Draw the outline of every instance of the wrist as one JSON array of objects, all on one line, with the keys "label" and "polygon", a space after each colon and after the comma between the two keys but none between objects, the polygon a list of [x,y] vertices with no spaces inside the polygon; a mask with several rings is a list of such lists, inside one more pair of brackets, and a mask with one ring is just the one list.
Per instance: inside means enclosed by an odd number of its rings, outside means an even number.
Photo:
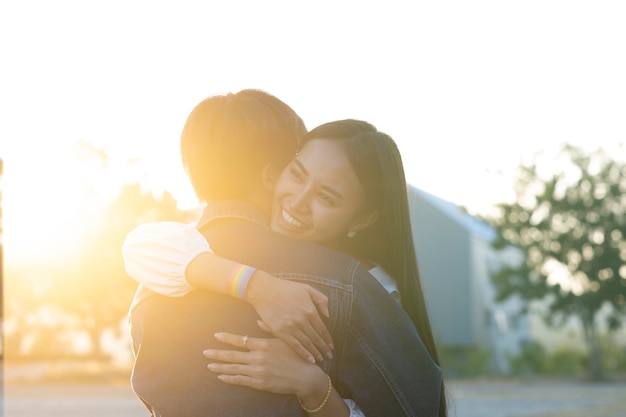
[{"label": "wrist", "polygon": [[255,268],[245,265],[237,265],[226,283],[225,291],[232,296],[245,300],[247,296],[248,287],[253,274],[257,271]]},{"label": "wrist", "polygon": [[268,280],[273,278],[272,276],[260,270],[256,270],[252,275],[249,280],[247,287],[246,293],[245,300],[251,304],[254,304],[254,302],[263,298],[264,291],[268,288]]},{"label": "wrist", "polygon": [[318,368],[320,371],[318,375],[314,378],[308,379],[311,383],[303,387],[297,395],[300,404],[303,409],[309,413],[313,413],[321,410],[329,399],[332,388],[332,383],[329,376]]}]

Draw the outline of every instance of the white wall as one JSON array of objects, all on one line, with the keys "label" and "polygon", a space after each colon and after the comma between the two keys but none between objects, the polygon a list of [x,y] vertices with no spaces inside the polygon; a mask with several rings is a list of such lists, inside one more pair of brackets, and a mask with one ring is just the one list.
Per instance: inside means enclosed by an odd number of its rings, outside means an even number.
[{"label": "white wall", "polygon": [[491,274],[505,264],[518,263],[523,259],[521,252],[514,247],[510,247],[500,251],[494,250],[489,242],[479,238],[474,237],[471,244],[473,304],[472,312],[473,316],[474,333],[477,337],[476,344],[488,348],[492,353],[494,370],[501,372],[509,371],[508,358],[519,353],[522,345],[531,338],[527,317],[518,315],[524,305],[519,298],[514,297],[499,303],[495,303],[495,290],[491,281]]}]

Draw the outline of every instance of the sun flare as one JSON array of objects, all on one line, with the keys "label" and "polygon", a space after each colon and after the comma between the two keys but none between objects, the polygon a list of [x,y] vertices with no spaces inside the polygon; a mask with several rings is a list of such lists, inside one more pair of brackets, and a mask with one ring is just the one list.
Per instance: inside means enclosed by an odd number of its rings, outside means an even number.
[{"label": "sun flare", "polygon": [[7,264],[27,264],[31,265],[43,262],[64,261],[72,258],[80,247],[83,235],[89,223],[95,220],[89,217],[101,203],[101,199],[88,184],[94,178],[81,166],[82,161],[72,154],[61,152],[55,154],[46,154],[28,166],[19,164],[12,160],[4,161],[3,196],[3,238]]}]

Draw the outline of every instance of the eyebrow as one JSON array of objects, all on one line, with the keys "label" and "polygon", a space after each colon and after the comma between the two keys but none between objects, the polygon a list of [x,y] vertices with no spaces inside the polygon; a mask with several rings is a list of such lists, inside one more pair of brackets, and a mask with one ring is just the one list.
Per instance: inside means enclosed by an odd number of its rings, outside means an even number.
[{"label": "eyebrow", "polygon": [[[325,191],[333,195],[337,198],[341,200],[345,200],[343,196],[340,192],[333,188],[329,186],[325,185],[321,185],[321,188]],[[309,172],[301,162],[296,158],[294,158],[293,162],[297,165],[300,170],[307,176],[310,176]]]}]

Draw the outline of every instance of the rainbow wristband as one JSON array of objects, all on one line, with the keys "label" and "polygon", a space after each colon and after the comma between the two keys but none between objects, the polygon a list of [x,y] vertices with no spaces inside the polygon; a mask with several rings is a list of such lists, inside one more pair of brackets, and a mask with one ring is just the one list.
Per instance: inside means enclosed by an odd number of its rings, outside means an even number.
[{"label": "rainbow wristband", "polygon": [[235,268],[235,272],[231,277],[228,283],[227,288],[227,293],[241,299],[245,299],[247,286],[250,280],[252,275],[256,272],[256,268],[244,265],[240,265]]}]

